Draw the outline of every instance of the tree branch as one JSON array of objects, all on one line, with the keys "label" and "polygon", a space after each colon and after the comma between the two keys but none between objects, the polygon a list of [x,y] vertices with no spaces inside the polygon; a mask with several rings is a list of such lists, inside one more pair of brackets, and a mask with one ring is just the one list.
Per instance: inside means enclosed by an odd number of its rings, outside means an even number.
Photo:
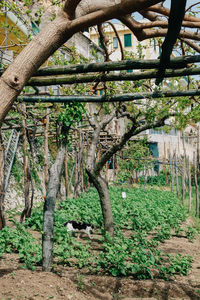
[{"label": "tree branch", "polygon": [[78,5],[81,1],[82,0],[66,0],[65,3],[63,10],[67,15],[70,20],[71,18],[71,20],[75,18],[75,11]]},{"label": "tree branch", "polygon": [[[165,7],[160,4],[156,4],[158,5],[154,5],[148,8],[147,10],[150,11],[158,13],[162,15],[169,16],[170,12],[170,10],[169,9]],[[185,14],[184,19],[184,21],[196,22],[200,22],[200,18],[195,17]]]}]

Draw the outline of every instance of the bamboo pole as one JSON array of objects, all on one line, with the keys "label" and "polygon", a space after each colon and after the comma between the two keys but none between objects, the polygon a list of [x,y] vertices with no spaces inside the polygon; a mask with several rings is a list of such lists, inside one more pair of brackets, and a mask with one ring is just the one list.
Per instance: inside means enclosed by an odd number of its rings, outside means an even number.
[{"label": "bamboo pole", "polygon": [[[160,61],[159,59],[153,59],[155,60],[149,59],[151,60],[133,60],[117,61],[98,63],[81,64],[73,65],[47,67],[43,67],[38,70],[33,76],[49,76],[53,75],[74,74],[87,73],[91,72],[112,71],[120,70],[139,69],[153,69],[159,67]],[[193,63],[200,62],[200,55],[194,55],[192,56],[181,56],[170,59],[170,63],[169,68],[185,68],[188,64]],[[6,70],[0,70],[0,74],[4,74],[2,73]]]},{"label": "bamboo pole", "polygon": [[116,102],[121,102],[138,100],[142,100],[148,98],[154,99],[158,98],[179,97],[186,96],[184,97],[191,96],[199,96],[200,94],[200,90],[196,89],[198,90],[176,91],[161,91],[142,93],[134,93],[124,94],[109,96],[105,95],[99,96],[90,96],[86,95],[86,96],[73,95],[67,96],[63,95],[49,96],[37,95],[21,96],[19,97],[22,101],[27,102],[34,103],[38,102],[45,103],[62,103],[74,101],[74,102],[93,103]]},{"label": "bamboo pole", "polygon": [[[60,76],[37,77],[33,77],[28,81],[26,85],[29,86],[45,86],[61,84],[89,83],[92,82],[92,83],[112,81],[132,81],[158,78],[158,74],[157,70],[149,71],[143,71],[135,73],[127,74],[110,74],[100,73],[89,75],[74,75],[68,76],[64,75]],[[177,70],[166,70],[165,73],[165,77],[168,78],[181,76],[194,75],[199,75],[200,73],[200,68],[195,68],[191,67],[193,68],[188,68]]]}]

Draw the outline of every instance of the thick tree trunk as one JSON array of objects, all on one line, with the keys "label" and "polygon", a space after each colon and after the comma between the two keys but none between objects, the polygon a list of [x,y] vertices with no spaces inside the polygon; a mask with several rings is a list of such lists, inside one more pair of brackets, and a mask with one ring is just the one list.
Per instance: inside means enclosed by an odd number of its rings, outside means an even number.
[{"label": "thick tree trunk", "polygon": [[5,189],[4,191],[5,183],[4,164],[5,160],[4,159],[4,149],[3,142],[1,134],[1,130],[0,133],[0,230],[5,227],[6,223],[5,222],[4,209],[4,205]]},{"label": "thick tree trunk", "polygon": [[48,184],[47,193],[44,206],[43,232],[42,241],[42,267],[43,271],[51,271],[53,258],[53,234],[54,216],[54,212],[57,192],[58,192],[61,175],[62,167],[64,162],[65,152],[65,145],[61,144],[57,154],[55,163],[54,163],[50,169],[49,183]]},{"label": "thick tree trunk", "polygon": [[92,182],[97,190],[99,195],[102,212],[103,217],[104,227],[105,232],[108,232],[112,238],[114,235],[114,224],[112,211],[111,204],[108,187],[108,184],[105,179],[100,176],[101,175],[94,174],[87,168],[86,170],[90,180],[90,182]]}]

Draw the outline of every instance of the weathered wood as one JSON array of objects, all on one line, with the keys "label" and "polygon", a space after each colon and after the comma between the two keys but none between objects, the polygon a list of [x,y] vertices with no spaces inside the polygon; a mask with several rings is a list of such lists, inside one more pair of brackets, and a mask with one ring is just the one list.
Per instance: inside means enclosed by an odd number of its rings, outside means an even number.
[{"label": "weathered wood", "polygon": [[189,192],[189,200],[188,209],[189,213],[191,211],[192,195],[192,191],[191,176],[191,165],[189,155],[187,159],[188,161],[188,176]]},{"label": "weathered wood", "polygon": [[43,228],[42,243],[42,267],[43,271],[51,271],[52,267],[53,257],[53,236],[54,216],[54,212],[57,192],[58,192],[61,175],[62,168],[64,160],[65,154],[65,145],[61,144],[58,150],[58,151],[55,162],[50,169],[50,173],[48,186],[47,193],[45,200],[44,209]]},{"label": "weathered wood", "polygon": [[145,93],[119,94],[121,95],[108,96],[102,95],[104,96],[82,96],[76,95],[66,96],[62,95],[56,96],[41,96],[37,95],[31,96],[20,96],[20,99],[25,102],[29,102],[33,103],[37,102],[50,103],[50,102],[55,103],[62,103],[74,101],[75,102],[82,102],[87,103],[92,102],[96,103],[111,102],[123,102],[128,101],[141,100],[147,98],[153,98],[151,99],[170,97],[178,97],[199,96],[200,94],[200,90],[190,90],[186,91],[165,91],[161,92],[157,91],[152,93],[151,92]]},{"label": "weathered wood", "polygon": [[[149,60],[139,60],[134,60],[116,61],[100,63],[78,64],[78,65],[46,67],[41,68],[36,72],[35,72],[33,76],[50,76],[55,75],[74,74],[87,73],[91,72],[112,71],[126,70],[135,69],[153,69],[158,67],[160,61],[159,59]],[[169,68],[185,68],[188,64],[200,62],[200,55],[195,55],[193,56],[182,56],[174,58],[171,58]],[[0,75],[3,74],[4,70],[0,70]]]},{"label": "weathered wood", "polygon": [[194,151],[193,155],[194,171],[195,186],[196,188],[196,216],[199,217],[199,188],[198,184],[197,169],[197,156]]},{"label": "weathered wood", "polygon": [[165,182],[167,186],[168,183],[167,172],[165,163],[166,161],[166,144],[164,141],[164,168],[163,166],[165,177]]},{"label": "weathered wood", "polygon": [[80,188],[82,193],[84,190],[84,185],[83,170],[83,152],[84,142],[83,138],[84,140],[83,134],[81,129],[79,129],[79,147],[80,151],[79,152],[80,168]]},{"label": "weathered wood", "polygon": [[178,199],[180,195],[179,184],[179,180],[178,167],[178,163],[176,151],[175,152],[175,167],[176,181],[176,192]]},{"label": "weathered wood", "polygon": [[171,151],[169,154],[169,162],[170,166],[171,180],[171,192],[174,192],[174,167],[173,158],[171,154]]},{"label": "weathered wood", "polygon": [[[26,85],[29,86],[44,86],[64,84],[87,83],[93,82],[92,83],[112,81],[132,81],[148,79],[158,78],[157,71],[158,70],[152,70],[150,71],[143,71],[135,73],[119,74],[109,74],[101,73],[103,74],[81,75],[66,76],[38,77],[33,77],[28,81]],[[183,76],[194,75],[199,75],[200,73],[200,68],[196,68],[192,67],[193,68],[189,68],[174,70],[168,70],[166,71],[164,76],[167,78]]]},{"label": "weathered wood", "polygon": [[69,189],[68,185],[69,183],[68,168],[68,148],[66,144],[65,155],[64,163],[65,173],[65,194],[66,198],[68,197],[69,193]]},{"label": "weathered wood", "polygon": [[181,181],[182,185],[181,183],[182,191],[182,203],[184,206],[185,198],[185,160],[183,157],[182,164],[182,174],[181,179],[182,179]]},{"label": "weathered wood", "polygon": [[48,183],[49,178],[48,167],[48,142],[49,126],[49,108],[47,108],[46,112],[46,116],[44,120],[43,118],[44,128],[44,180],[45,188],[45,192],[46,194]]},{"label": "weathered wood", "polygon": [[[76,141],[75,152],[75,168],[74,181],[74,185],[73,198],[77,198],[78,194],[78,186],[80,182],[80,177],[79,179],[80,171],[80,165],[79,154],[80,148],[79,150],[77,139],[78,141],[78,133],[76,129],[75,136]],[[77,130],[77,127],[76,128]]]},{"label": "weathered wood", "polygon": [[25,216],[25,218],[26,218],[30,217],[31,211],[30,191],[31,178],[30,169],[30,165],[28,153],[27,144],[28,144],[26,130],[26,121],[25,119],[26,107],[25,103],[23,103],[21,108],[23,113],[24,113],[22,121],[22,137],[23,141],[22,144],[23,154],[24,174],[24,193],[25,207],[21,213],[20,222],[23,222]]}]

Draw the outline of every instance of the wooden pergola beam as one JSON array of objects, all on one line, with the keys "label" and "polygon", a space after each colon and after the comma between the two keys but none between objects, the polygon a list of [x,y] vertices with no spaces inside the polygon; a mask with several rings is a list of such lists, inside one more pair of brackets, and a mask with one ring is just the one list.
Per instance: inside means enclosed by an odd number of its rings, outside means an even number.
[{"label": "wooden pergola beam", "polygon": [[[33,76],[51,76],[69,74],[67,75],[74,74],[86,73],[93,72],[114,71],[134,69],[153,69],[158,68],[160,60],[159,59],[149,60],[135,60],[115,61],[110,62],[96,63],[83,64],[59,66],[47,67],[40,68]],[[185,68],[188,64],[200,62],[200,55],[194,55],[192,56],[180,56],[175,58],[171,58],[169,67],[173,69],[176,68]],[[5,70],[1,69],[0,74],[1,76]]]},{"label": "wooden pergola beam", "polygon": [[[86,83],[92,83],[112,81],[133,81],[140,80],[157,78],[158,77],[157,70],[153,70],[149,71],[141,71],[133,73],[119,74],[108,74],[100,73],[102,74],[82,75],[63,76],[39,77],[33,77],[28,81],[27,85],[30,86],[45,86],[65,84]],[[185,69],[171,70],[166,70],[165,75],[165,77],[171,78],[172,77],[186,76],[193,75],[199,75],[200,73],[200,68],[183,68]]]},{"label": "wooden pergola beam", "polygon": [[42,96],[36,95],[22,96],[18,98],[22,100],[22,101],[27,102],[36,103],[34,102],[51,103],[49,102],[56,103],[65,103],[73,101],[76,102],[83,102],[87,103],[92,102],[96,103],[111,102],[121,102],[139,100],[147,98],[152,98],[157,99],[155,98],[172,97],[178,97],[199,96],[200,94],[200,90],[188,90],[186,91],[160,91],[144,93],[121,94],[117,95],[109,96],[101,95],[103,96],[81,96],[77,95],[65,96],[61,95],[55,96]]}]

